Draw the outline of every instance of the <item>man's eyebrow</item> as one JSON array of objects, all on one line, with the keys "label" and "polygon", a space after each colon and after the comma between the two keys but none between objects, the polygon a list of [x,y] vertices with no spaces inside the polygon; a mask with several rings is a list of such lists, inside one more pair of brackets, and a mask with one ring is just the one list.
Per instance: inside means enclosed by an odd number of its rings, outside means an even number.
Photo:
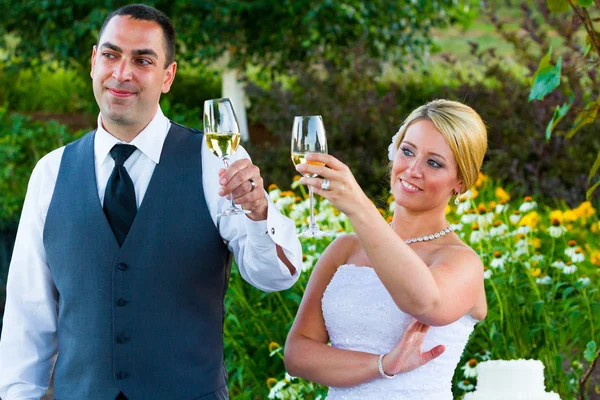
[{"label": "man's eyebrow", "polygon": [[112,50],[117,52],[122,53],[123,51],[120,47],[109,42],[105,42],[99,47],[102,48],[108,48]]},{"label": "man's eyebrow", "polygon": [[[439,157],[445,161],[448,161],[443,156],[437,153],[431,152],[429,152],[429,154],[434,155]],[[417,146],[410,142],[405,140],[405,141],[402,142],[408,144],[416,149],[418,148]]]},{"label": "man's eyebrow", "polygon": [[137,55],[148,55],[156,59],[158,59],[158,55],[157,54],[154,50],[150,49],[140,49],[138,50],[134,50],[133,53]]},{"label": "man's eyebrow", "polygon": [[[150,49],[137,49],[132,52],[136,55],[148,55],[152,57],[153,58],[158,59],[158,55],[157,54],[154,50]],[[102,48],[107,48],[119,53],[123,53],[123,49],[116,45],[109,42],[105,42],[99,47]]]}]

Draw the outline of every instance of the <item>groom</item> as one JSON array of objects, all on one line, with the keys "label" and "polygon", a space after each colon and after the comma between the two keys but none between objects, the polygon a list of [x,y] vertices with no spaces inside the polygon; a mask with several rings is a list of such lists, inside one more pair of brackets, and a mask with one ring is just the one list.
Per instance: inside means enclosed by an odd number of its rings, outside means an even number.
[{"label": "groom", "polygon": [[[209,152],[201,133],[169,121],[159,107],[160,94],[168,92],[178,67],[174,60],[175,34],[171,21],[162,13],[146,5],[130,5],[113,12],[105,21],[92,54],[93,91],[100,109],[97,129],[74,142],[45,156],[33,170],[20,222],[7,284],[7,300],[0,343],[0,396],[5,400],[39,399],[47,389],[54,371],[54,397],[59,400],[168,399],[227,399],[227,370],[224,364],[222,330],[225,310],[223,300],[228,285],[230,252],[234,253],[242,278],[264,291],[286,290],[297,280],[301,263],[301,248],[296,238],[294,223],[281,215],[265,194],[259,171],[241,148],[236,154],[238,158],[227,171],[220,169],[220,160]],[[228,194],[251,214],[217,219],[214,215],[228,206]]]}]

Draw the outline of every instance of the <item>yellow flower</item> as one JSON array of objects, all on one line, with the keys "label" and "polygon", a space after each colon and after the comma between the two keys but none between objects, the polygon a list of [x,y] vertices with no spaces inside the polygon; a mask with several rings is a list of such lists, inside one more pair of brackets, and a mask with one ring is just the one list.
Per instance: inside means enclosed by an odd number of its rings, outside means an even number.
[{"label": "yellow flower", "polygon": [[300,198],[302,197],[296,196],[294,200],[295,203],[298,203],[302,201],[304,199]]},{"label": "yellow flower", "polygon": [[333,208],[333,213],[335,216],[339,216],[341,213],[337,208]]},{"label": "yellow flower", "polygon": [[541,269],[539,268],[532,268],[531,271],[531,275],[534,277],[536,277],[540,276],[541,272]]},{"label": "yellow flower", "polygon": [[445,215],[448,215],[451,211],[452,209],[448,204],[445,209]]},{"label": "yellow flower", "polygon": [[476,181],[475,185],[476,187],[480,187],[489,180],[489,178],[481,172],[479,172],[477,181]]},{"label": "yellow flower", "polygon": [[266,383],[268,388],[270,389],[278,382],[276,378],[271,377],[267,379]]},{"label": "yellow flower", "polygon": [[477,210],[478,214],[482,215],[487,213],[488,212],[484,204],[480,203]]},{"label": "yellow flower", "polygon": [[300,179],[301,177],[300,175],[296,175],[293,177],[293,181],[296,181]]},{"label": "yellow flower", "polygon": [[393,216],[391,215],[386,218],[386,222],[391,223],[393,219]]},{"label": "yellow flower", "polygon": [[295,193],[292,191],[284,191],[280,193],[280,197],[296,197]]},{"label": "yellow flower", "polygon": [[495,195],[502,203],[502,201],[507,202],[510,200],[510,196],[503,188],[499,187],[495,189]]},{"label": "yellow flower", "polygon": [[523,216],[519,222],[519,226],[529,226],[533,228],[535,228],[539,222],[540,221],[540,217],[538,213],[534,211]]},{"label": "yellow flower", "polygon": [[266,191],[270,192],[270,191],[278,189],[278,186],[275,184],[271,184],[268,186],[268,190]]},{"label": "yellow flower", "polygon": [[593,233],[598,233],[600,230],[600,221],[597,223],[595,223],[591,225],[590,231]]},{"label": "yellow flower", "polygon": [[386,211],[385,210],[381,208],[377,208],[377,209],[382,216],[385,216]]},{"label": "yellow flower", "polygon": [[541,248],[541,240],[538,238],[534,238],[532,242],[534,248],[537,249]]},{"label": "yellow flower", "polygon": [[551,212],[550,213],[549,217],[551,221],[555,220],[559,222],[559,225],[563,223],[564,219],[564,216],[562,211],[560,210],[555,210]]},{"label": "yellow flower", "polygon": [[390,195],[387,200],[387,203],[390,204],[394,202],[394,196],[392,195]]},{"label": "yellow flower", "polygon": [[590,259],[593,265],[600,266],[600,250],[596,250],[591,253]]},{"label": "yellow flower", "polygon": [[498,204],[494,201],[491,201],[489,204],[489,208],[491,209],[495,209],[495,208],[497,205]]},{"label": "yellow flower", "polygon": [[578,218],[577,213],[576,213],[572,210],[568,210],[563,213],[564,218],[564,221],[567,222],[573,222],[577,220]]},{"label": "yellow flower", "polygon": [[573,210],[576,215],[580,217],[587,218],[593,216],[596,210],[592,207],[591,202],[587,201],[582,203],[581,202],[580,206]]},{"label": "yellow flower", "polygon": [[281,347],[277,342],[270,342],[268,348],[269,346],[269,352],[271,352]]}]

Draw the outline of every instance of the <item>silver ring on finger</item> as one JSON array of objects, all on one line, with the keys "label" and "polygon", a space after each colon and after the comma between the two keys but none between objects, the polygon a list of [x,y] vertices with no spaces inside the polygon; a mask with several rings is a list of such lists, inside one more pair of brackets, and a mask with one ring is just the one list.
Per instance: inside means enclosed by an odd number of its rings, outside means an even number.
[{"label": "silver ring on finger", "polygon": [[331,183],[329,179],[325,178],[322,179],[321,188],[322,190],[327,191],[330,189],[330,183]]},{"label": "silver ring on finger", "polygon": [[250,192],[253,192],[255,190],[256,186],[255,181],[253,179],[249,178],[248,181],[251,184],[251,188]]}]

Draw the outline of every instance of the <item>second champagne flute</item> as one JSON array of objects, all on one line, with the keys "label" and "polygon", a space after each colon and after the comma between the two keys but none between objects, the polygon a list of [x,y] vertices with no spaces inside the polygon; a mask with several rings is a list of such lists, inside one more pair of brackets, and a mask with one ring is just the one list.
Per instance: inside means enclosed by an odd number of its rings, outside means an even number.
[{"label": "second champagne flute", "polygon": [[[318,165],[324,165],[323,163],[305,160],[306,153],[318,153],[327,154],[327,149],[326,134],[322,118],[321,116],[296,116],[293,123],[291,146],[291,154],[292,160],[295,165],[307,163]],[[318,237],[331,235],[330,233],[321,231],[316,223],[314,213],[314,194],[311,186],[309,186],[310,204],[310,220],[309,227],[303,232],[298,235],[298,237]],[[316,177],[316,174],[303,174],[308,177]]]}]

